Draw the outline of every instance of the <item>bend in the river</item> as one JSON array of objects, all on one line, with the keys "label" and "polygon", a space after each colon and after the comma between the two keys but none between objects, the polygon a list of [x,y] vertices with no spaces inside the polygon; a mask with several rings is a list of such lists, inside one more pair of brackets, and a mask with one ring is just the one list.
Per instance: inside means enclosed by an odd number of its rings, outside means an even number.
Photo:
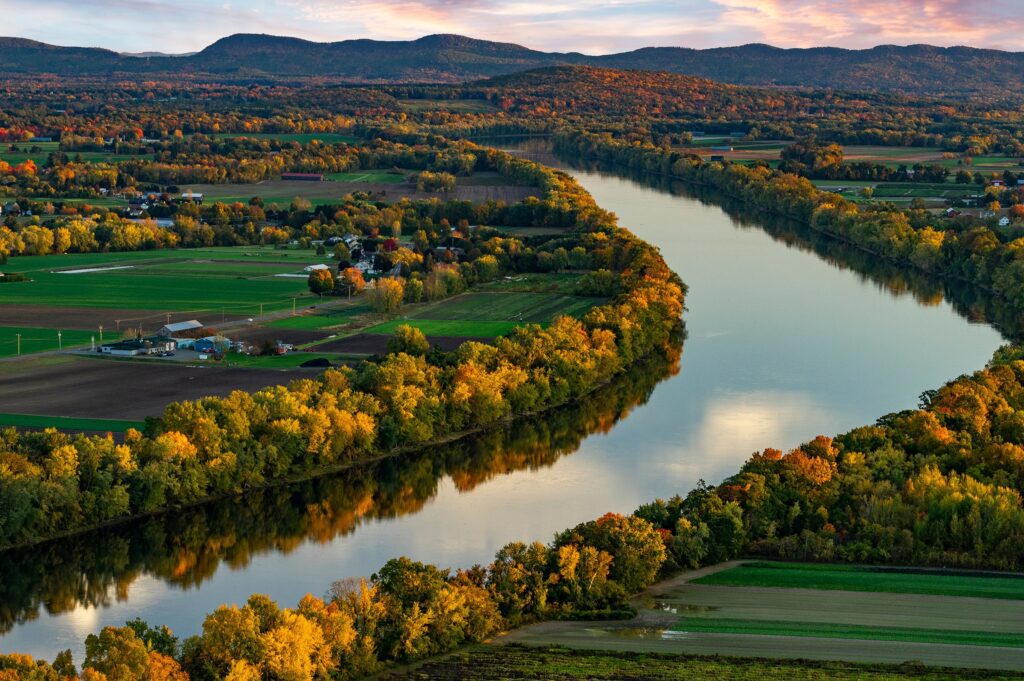
[{"label": "bend in the river", "polygon": [[242,602],[255,591],[291,605],[307,592],[323,593],[333,579],[370,573],[396,554],[452,567],[487,562],[501,545],[513,540],[547,540],[556,531],[610,511],[628,512],[649,499],[687,492],[700,478],[715,482],[735,471],[750,453],[767,446],[789,448],[820,433],[837,433],[916,404],[918,395],[961,373],[980,368],[1002,340],[998,332],[980,320],[1007,322],[984,296],[905,275],[789,227],[733,214],[703,199],[591,170],[570,170],[602,206],[618,213],[620,223],[655,245],[689,286],[685,353],[678,374],[669,366],[649,367],[586,404],[459,446],[432,449],[400,462],[386,462],[293,489],[268,491],[255,503],[215,505],[188,515],[46,545],[35,554],[5,554],[5,565],[23,567],[0,574],[0,624],[13,626],[0,640],[0,649],[47,657],[71,647],[80,661],[84,635],[135,617],[170,626],[179,636],[196,632],[205,614],[224,602]]}]

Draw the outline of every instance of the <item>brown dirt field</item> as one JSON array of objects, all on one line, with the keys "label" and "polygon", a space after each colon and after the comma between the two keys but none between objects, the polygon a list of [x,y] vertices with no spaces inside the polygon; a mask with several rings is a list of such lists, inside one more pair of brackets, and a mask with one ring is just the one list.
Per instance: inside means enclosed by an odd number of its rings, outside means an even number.
[{"label": "brown dirt field", "polygon": [[224,335],[233,340],[242,341],[249,343],[257,344],[267,341],[275,342],[279,340],[285,343],[297,345],[303,344],[326,338],[329,334],[321,331],[266,327],[247,327],[242,329],[224,331]]},{"label": "brown dirt field", "polygon": [[[116,334],[116,320],[121,320],[121,328],[142,324],[146,332],[154,331],[167,322],[167,313],[150,310],[79,307],[54,307],[46,305],[6,304],[0,306],[0,326],[36,326],[46,328],[85,329],[97,329],[99,325],[103,324],[105,333],[110,332],[112,339]],[[220,312],[215,313],[215,318],[198,312],[170,312],[170,318],[172,322],[184,321],[196,318],[213,326],[222,321]],[[236,315],[227,315],[226,321],[236,320],[243,318]]]},{"label": "brown dirt field", "polygon": [[[383,354],[386,350],[387,343],[391,336],[379,334],[357,334],[318,345],[310,349],[314,351],[359,354]],[[428,341],[432,347],[436,345],[447,351],[451,351],[457,348],[466,341],[475,341],[483,343],[493,343],[493,338],[427,336]]]},{"label": "brown dirt field", "polygon": [[8,366],[0,375],[0,412],[99,418],[138,419],[160,414],[168,403],[214,395],[223,396],[237,389],[252,391],[268,386],[284,384],[296,378],[316,374],[316,370],[278,370],[211,366],[195,367],[169,362],[124,361],[82,358],[68,361],[27,363],[25,367]]}]

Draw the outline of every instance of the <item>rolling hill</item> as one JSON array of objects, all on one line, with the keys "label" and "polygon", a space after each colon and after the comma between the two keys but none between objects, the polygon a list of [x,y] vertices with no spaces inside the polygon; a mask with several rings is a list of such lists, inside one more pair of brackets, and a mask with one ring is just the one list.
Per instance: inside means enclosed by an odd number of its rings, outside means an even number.
[{"label": "rolling hill", "polygon": [[237,34],[219,40],[198,53],[178,56],[157,54],[126,55],[99,48],[60,47],[20,38],[0,38],[0,75],[52,73],[61,77],[118,74],[180,74],[226,81],[267,80],[291,80],[311,77],[349,83],[409,82],[450,83],[503,75],[546,66],[580,65],[675,72],[743,85],[808,86],[840,89],[952,94],[1014,92],[1024,87],[1024,53],[961,47],[944,48],[925,45],[880,46],[860,51],[835,48],[783,49],[761,44],[699,50],[679,47],[651,47],[624,53],[598,56],[537,51],[519,45],[480,40],[456,35],[433,35],[410,41],[349,40],[327,43],[267,35]]}]

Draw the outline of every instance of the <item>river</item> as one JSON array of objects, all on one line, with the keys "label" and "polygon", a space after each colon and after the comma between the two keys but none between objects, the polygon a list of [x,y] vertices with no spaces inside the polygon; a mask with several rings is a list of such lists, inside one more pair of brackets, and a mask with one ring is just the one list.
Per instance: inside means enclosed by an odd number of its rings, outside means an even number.
[{"label": "river", "polygon": [[736,470],[751,452],[765,447],[790,448],[820,433],[833,435],[892,411],[915,407],[920,393],[962,373],[981,368],[1003,338],[991,325],[969,321],[938,293],[911,295],[906,288],[839,265],[800,241],[775,238],[755,223],[730,217],[722,208],[597,171],[571,170],[602,206],[617,213],[622,224],[656,246],[689,286],[685,318],[688,334],[677,373],[672,367],[647,367],[588,404],[539,423],[522,423],[471,444],[429,451],[406,463],[393,462],[308,485],[297,492],[280,490],[243,504],[229,504],[52,545],[27,553],[2,555],[0,570],[0,649],[50,658],[69,647],[80,664],[85,635],[136,617],[169,626],[181,637],[197,632],[204,615],[222,603],[240,603],[256,591],[291,606],[307,592],[323,594],[333,579],[370,574],[389,558],[401,555],[452,567],[487,562],[502,545],[515,539],[549,541],[553,532],[611,511],[628,512],[650,499],[685,493],[701,479],[714,483]]}]

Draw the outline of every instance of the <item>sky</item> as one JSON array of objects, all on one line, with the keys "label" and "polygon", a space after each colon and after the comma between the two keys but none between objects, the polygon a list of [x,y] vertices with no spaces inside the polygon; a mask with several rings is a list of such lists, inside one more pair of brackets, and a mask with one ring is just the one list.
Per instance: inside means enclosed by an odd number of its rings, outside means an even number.
[{"label": "sky", "polygon": [[324,41],[364,38],[401,41],[436,33],[456,33],[484,39],[518,43],[534,49],[602,54],[652,46],[716,47],[761,42],[784,47],[832,46],[862,48],[882,44],[964,45],[1024,51],[1024,2],[1018,0],[229,0],[0,0],[0,35],[23,37],[59,45],[98,46],[126,52],[156,51],[177,53],[196,51],[226,35],[237,33],[268,33]]}]

